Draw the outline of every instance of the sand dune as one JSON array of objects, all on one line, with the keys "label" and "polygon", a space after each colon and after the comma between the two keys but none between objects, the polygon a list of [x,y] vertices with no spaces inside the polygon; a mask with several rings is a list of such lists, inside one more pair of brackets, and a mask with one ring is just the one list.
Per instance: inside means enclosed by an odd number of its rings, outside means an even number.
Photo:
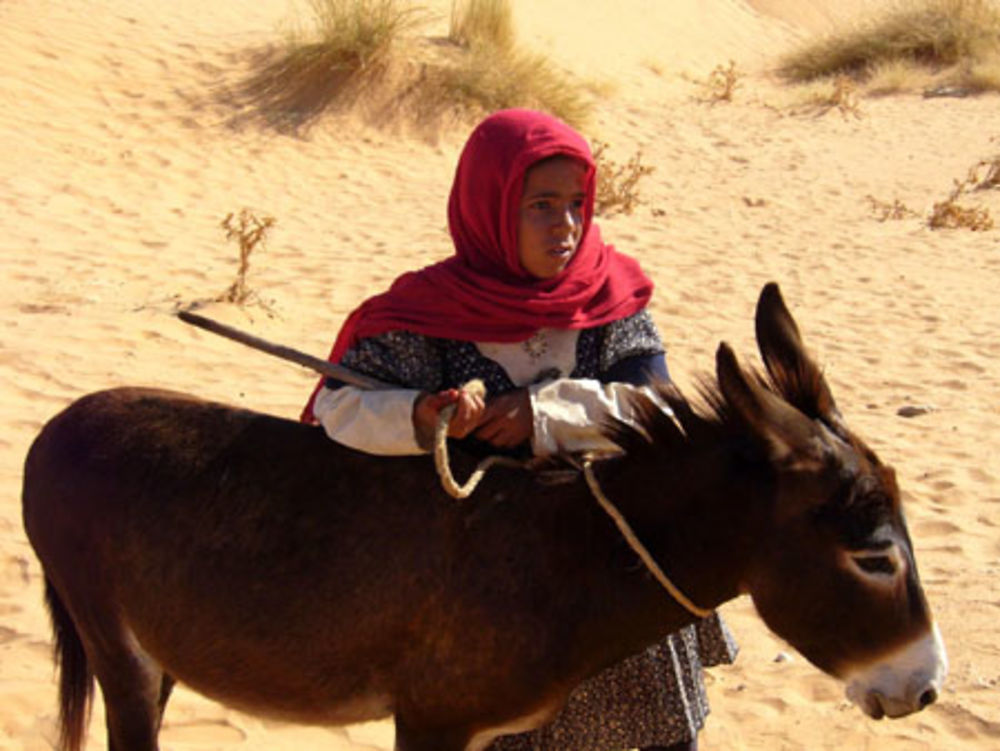
[{"label": "sand dune", "polygon": [[[705,749],[994,749],[1000,744],[1000,650],[996,647],[1000,572],[1000,441],[997,232],[931,231],[921,219],[974,162],[997,154],[996,97],[927,100],[908,96],[863,102],[863,117],[797,115],[777,106],[785,95],[767,73],[780,50],[861,12],[874,3],[782,0],[633,0],[615,8],[599,0],[516,5],[521,41],[568,68],[612,84],[589,134],[611,144],[611,156],[623,161],[640,148],[655,172],[640,185],[644,203],[635,214],[603,220],[604,236],[638,257],[658,283],[653,312],[668,342],[672,372],[689,389],[723,338],[751,359],[753,303],[763,282],[778,280],[850,421],[898,471],[925,583],[950,651],[953,672],[941,701],[925,713],[897,722],[870,722],[846,703],[837,684],[798,658],[775,660],[787,648],[768,633],[744,600],[724,607],[743,649],[737,664],[709,675],[713,712],[701,746]],[[20,527],[20,468],[28,445],[47,417],[87,391],[119,384],[161,385],[288,416],[296,415],[313,376],[179,323],[172,315],[178,305],[210,300],[230,285],[236,271],[236,251],[218,224],[243,206],[278,220],[265,247],[254,252],[249,280],[260,301],[244,307],[207,302],[208,314],[271,339],[322,355],[346,311],[402,271],[446,255],[445,198],[466,128],[448,128],[433,140],[371,127],[350,114],[330,115],[299,138],[258,126],[230,127],[234,111],[220,94],[246,74],[251,53],[276,42],[302,8],[283,2],[15,2],[0,3],[0,224],[0,258],[5,282],[0,321],[0,499],[0,748],[16,751],[52,748],[57,711],[39,567]],[[389,722],[339,729],[296,728],[247,717],[180,689],[169,707],[162,742],[171,749],[391,748]],[[744,74],[735,102],[709,105],[697,81],[732,58]],[[879,222],[868,199],[902,202],[919,216]],[[89,749],[105,744],[99,706],[89,729]],[[976,198],[998,216],[1000,201],[995,191]],[[440,27],[446,27],[449,3],[436,0]],[[917,417],[898,415],[907,406],[925,408]]]}]

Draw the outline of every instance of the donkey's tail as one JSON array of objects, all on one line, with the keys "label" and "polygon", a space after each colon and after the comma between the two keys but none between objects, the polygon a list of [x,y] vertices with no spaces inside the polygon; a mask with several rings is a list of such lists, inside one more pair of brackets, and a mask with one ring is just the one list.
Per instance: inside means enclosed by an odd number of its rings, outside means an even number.
[{"label": "donkey's tail", "polygon": [[78,633],[69,613],[51,583],[47,578],[45,584],[45,598],[51,619],[55,641],[54,655],[59,677],[60,748],[66,751],[79,751],[89,716],[93,693],[93,675]]}]

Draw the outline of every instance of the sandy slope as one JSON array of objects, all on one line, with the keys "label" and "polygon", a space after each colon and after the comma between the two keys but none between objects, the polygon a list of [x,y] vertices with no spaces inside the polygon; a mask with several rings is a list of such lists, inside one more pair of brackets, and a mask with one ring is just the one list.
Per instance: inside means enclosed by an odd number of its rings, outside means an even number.
[{"label": "sandy slope", "polygon": [[[864,103],[862,117],[793,115],[774,106],[786,98],[765,73],[779,50],[872,3],[780,0],[633,0],[612,13],[603,0],[518,5],[521,38],[568,68],[614,83],[613,93],[599,104],[591,135],[608,142],[620,162],[640,148],[656,172],[640,186],[646,203],[632,216],[604,220],[604,235],[640,258],[659,285],[653,311],[669,344],[672,370],[685,387],[708,366],[720,338],[752,358],[752,306],[761,284],[777,279],[827,372],[846,417],[899,472],[923,576],[950,650],[953,673],[940,704],[906,721],[872,723],[844,702],[838,686],[797,657],[775,662],[784,647],[766,632],[744,600],[724,608],[744,648],[738,663],[710,675],[713,708],[703,749],[993,749],[1000,743],[1000,651],[997,647],[1000,485],[995,459],[1000,443],[996,292],[1000,275],[997,233],[931,232],[919,218],[879,223],[866,196],[926,213],[974,163],[997,152],[996,97],[956,100],[904,97]],[[0,749],[49,749],[55,736],[55,696],[38,566],[20,528],[20,465],[33,435],[52,413],[86,391],[124,383],[166,386],[285,415],[296,414],[312,376],[182,325],[171,314],[177,305],[214,297],[232,282],[237,256],[218,225],[226,214],[245,206],[278,219],[268,244],[253,257],[250,283],[268,307],[209,304],[210,315],[320,355],[350,306],[400,272],[447,253],[444,204],[464,128],[445,131],[432,141],[368,127],[347,116],[327,118],[301,138],[262,127],[228,128],[233,112],[217,94],[243,77],[253,50],[279,40],[295,11],[287,2],[0,2],[0,262],[5,282],[0,326]],[[283,726],[240,715],[181,689],[168,709],[163,745],[173,749],[389,748],[393,735],[388,722],[335,730]],[[710,105],[697,81],[732,58],[746,74],[734,103]],[[928,406],[929,413],[907,420],[896,413],[906,405]],[[94,721],[89,748],[103,747],[103,723]],[[986,193],[976,199],[1000,216],[1000,199]],[[446,20],[447,2],[434,3]]]}]

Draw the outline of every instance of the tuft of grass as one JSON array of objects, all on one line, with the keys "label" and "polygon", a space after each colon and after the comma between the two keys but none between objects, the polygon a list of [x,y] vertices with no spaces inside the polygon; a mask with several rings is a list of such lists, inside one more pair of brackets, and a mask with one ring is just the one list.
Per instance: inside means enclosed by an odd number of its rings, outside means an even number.
[{"label": "tuft of grass", "polygon": [[262,56],[258,69],[241,87],[240,98],[280,130],[296,130],[309,124],[336,102],[346,103],[385,72],[395,51],[407,34],[425,19],[424,13],[398,0],[310,0],[315,29],[310,33],[297,32],[291,35],[285,49],[277,55]]},{"label": "tuft of grass", "polygon": [[937,69],[993,59],[1000,55],[1000,10],[994,0],[910,0],[895,4],[889,10],[865,23],[837,32],[801,48],[785,57],[778,69],[789,80],[801,82],[842,74],[864,79],[877,67],[895,60],[914,66]]},{"label": "tuft of grass", "polygon": [[973,92],[1000,91],[1000,50],[997,53],[969,63],[960,73],[958,83]]},{"label": "tuft of grass", "polygon": [[490,46],[478,46],[466,50],[460,62],[439,70],[438,83],[444,100],[478,113],[513,107],[523,107],[545,111],[580,129],[589,118],[590,104],[583,87],[544,56],[513,48],[503,49]]},{"label": "tuft of grass", "polygon": [[226,240],[235,240],[239,248],[239,265],[236,278],[229,288],[216,299],[222,302],[230,302],[242,305],[250,298],[251,292],[246,280],[250,264],[250,255],[258,245],[265,242],[267,234],[276,221],[273,216],[258,217],[251,209],[244,208],[237,214],[230,212],[219,225],[226,231]]},{"label": "tuft of grass", "polygon": [[867,71],[865,89],[866,93],[875,96],[884,96],[930,88],[934,82],[934,76],[932,72],[921,66],[915,64],[911,61],[898,59],[883,61],[872,65]]},{"label": "tuft of grass", "polygon": [[488,46],[502,50],[511,49],[514,45],[516,34],[509,0],[453,0],[448,40],[465,47]]},{"label": "tuft of grass", "polygon": [[597,169],[597,180],[595,202],[595,215],[607,216],[617,213],[631,214],[640,201],[638,184],[641,179],[654,171],[653,167],[642,164],[642,151],[638,151],[623,165],[619,165],[606,156],[608,145],[598,140],[593,140],[593,155]]},{"label": "tuft of grass", "polygon": [[404,114],[423,127],[450,118],[454,114],[478,116],[501,108],[524,107],[546,111],[581,129],[586,124],[594,96],[591,85],[574,78],[544,56],[517,48],[510,0],[455,0],[449,46],[418,38],[412,31],[426,20],[428,13],[404,0],[310,0],[316,28],[311,34],[294,34],[285,51],[276,57],[269,53],[256,61],[256,70],[233,99],[242,111],[231,122],[259,120],[279,130],[298,133],[335,105],[340,110],[354,105],[385,123]]},{"label": "tuft of grass", "polygon": [[565,72],[545,56],[523,50],[517,44],[510,0],[456,0],[453,6],[451,29],[448,38],[460,47],[448,63],[438,69],[434,86],[428,92],[431,98],[454,104],[478,114],[513,107],[524,107],[546,111],[579,128],[585,124],[590,112],[590,104],[587,94],[588,87]]},{"label": "tuft of grass", "polygon": [[354,71],[364,70],[384,60],[395,44],[409,31],[424,20],[424,14],[416,8],[397,0],[309,0],[320,38],[318,42],[295,45],[296,50],[310,54],[321,53],[333,67]]}]

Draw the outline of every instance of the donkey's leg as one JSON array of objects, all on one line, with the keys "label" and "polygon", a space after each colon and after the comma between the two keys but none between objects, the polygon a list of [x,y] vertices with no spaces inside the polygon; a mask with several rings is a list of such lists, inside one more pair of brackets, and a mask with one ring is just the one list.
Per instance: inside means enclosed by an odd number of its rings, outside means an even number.
[{"label": "donkey's leg", "polygon": [[157,737],[162,708],[169,693],[163,670],[142,648],[122,618],[120,609],[114,600],[108,598],[105,590],[93,587],[93,582],[101,582],[104,576],[78,568],[65,577],[60,588],[64,606],[71,616],[84,649],[91,672],[100,686],[104,698],[109,751],[157,751]]},{"label": "donkey's leg", "polygon": [[111,655],[104,654],[96,659],[95,674],[102,689],[105,704],[109,751],[158,751],[157,737],[166,700],[169,696],[169,688],[163,693],[166,677],[156,664],[138,649],[124,649],[119,653]]},{"label": "donkey's leg", "polygon": [[158,727],[162,727],[162,721],[166,706],[176,681],[172,676],[164,672],[162,676],[158,705],[159,713],[159,720]]},{"label": "donkey's leg", "polygon": [[151,657],[145,653],[126,624],[122,622],[114,603],[102,602],[94,598],[85,610],[81,608],[79,612],[86,613],[77,622],[86,647],[94,675],[101,688],[104,699],[109,751],[157,751],[157,737],[161,718],[173,681]]}]

